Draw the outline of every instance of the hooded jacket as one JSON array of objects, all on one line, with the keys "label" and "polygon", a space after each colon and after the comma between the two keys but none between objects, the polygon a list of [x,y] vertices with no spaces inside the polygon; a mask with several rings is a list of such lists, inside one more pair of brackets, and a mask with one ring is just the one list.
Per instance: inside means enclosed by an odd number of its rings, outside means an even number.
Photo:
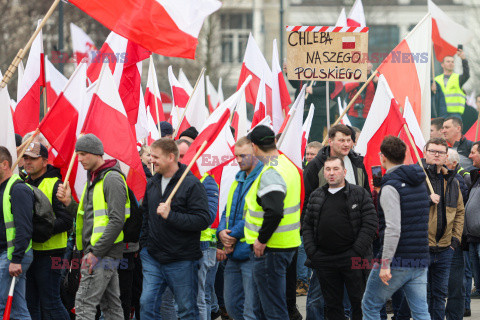
[{"label": "hooded jacket", "polygon": [[157,173],[148,181],[145,194],[141,208],[143,215],[143,221],[140,242],[141,246],[147,249],[149,254],[161,264],[180,261],[197,260],[203,256],[200,248],[200,233],[210,225],[211,219],[206,191],[200,181],[189,171],[172,200],[170,213],[166,219],[157,214],[157,208],[161,202],[165,202],[177,183],[187,166],[178,162],[179,169],[172,177],[162,194],[162,176]]}]

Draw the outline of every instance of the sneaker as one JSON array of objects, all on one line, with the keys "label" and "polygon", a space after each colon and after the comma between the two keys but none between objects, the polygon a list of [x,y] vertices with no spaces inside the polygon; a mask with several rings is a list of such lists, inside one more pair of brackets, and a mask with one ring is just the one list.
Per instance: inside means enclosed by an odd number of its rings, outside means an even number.
[{"label": "sneaker", "polygon": [[471,315],[471,309],[465,309],[464,313],[464,317],[470,317]]},{"label": "sneaker", "polygon": [[288,310],[289,315],[289,319],[292,320],[303,320],[303,318],[298,309],[298,308],[297,304],[295,307]]},{"label": "sneaker", "polygon": [[296,294],[298,296],[306,296],[308,292],[308,284],[301,282],[299,286],[297,287]]}]

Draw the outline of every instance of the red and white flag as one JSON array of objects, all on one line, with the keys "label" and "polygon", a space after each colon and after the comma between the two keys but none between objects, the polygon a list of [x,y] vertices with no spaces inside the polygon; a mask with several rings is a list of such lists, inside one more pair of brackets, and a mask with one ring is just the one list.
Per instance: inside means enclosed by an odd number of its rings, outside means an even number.
[{"label": "red and white flag", "polygon": [[301,146],[302,152],[302,161],[304,160],[305,152],[307,143],[308,143],[309,134],[311,127],[315,108],[313,102],[310,106],[309,112],[305,121],[302,128],[302,148]]},{"label": "red and white flag", "polygon": [[142,141],[147,138],[149,137],[150,133],[148,125],[148,120],[147,109],[145,103],[145,101],[142,89],[140,85],[138,89],[139,91],[140,99],[138,112],[137,121],[135,125],[135,136],[137,141]]},{"label": "red and white flag", "polygon": [[360,0],[355,0],[355,2],[350,11],[348,15],[347,22],[347,26],[358,27],[364,27],[366,26],[366,22],[362,1]]},{"label": "red and white flag", "polygon": [[15,127],[15,132],[23,136],[27,133],[35,130],[39,124],[40,110],[40,87],[45,85],[44,62],[43,40],[42,31],[40,31],[32,43],[21,84],[18,90],[17,103],[14,110],[13,120]]},{"label": "red and white flag", "polygon": [[126,0],[71,0],[73,4],[111,30],[141,45],[149,50],[165,56],[180,57],[194,59],[196,47],[198,43],[198,37],[204,21],[207,17],[221,7],[221,2],[216,0],[177,0],[173,1],[163,0],[140,0],[136,1]]},{"label": "red and white flag", "polygon": [[[9,151],[12,157],[13,164],[16,161],[17,157],[15,134],[12,115],[11,108],[11,100],[9,95],[7,86],[3,87],[5,88],[0,88],[0,114],[2,114],[2,117],[0,117],[0,128],[2,128],[0,131],[0,146],[6,147]],[[0,79],[4,78],[3,77],[0,71]]]},{"label": "red and white flag", "polygon": [[45,58],[45,69],[46,83],[47,103],[47,107],[50,109],[55,101],[58,97],[65,86],[67,84],[68,80],[63,74],[59,72],[49,60],[47,56]]},{"label": "red and white flag", "polygon": [[106,158],[113,158],[119,160],[123,171],[127,178],[127,184],[133,191],[138,199],[142,199],[145,193],[146,179],[142,164],[137,150],[135,137],[130,129],[130,124],[124,107],[116,86],[114,78],[109,68],[103,66],[98,81],[96,91],[93,95],[89,110],[81,133],[91,133],[96,135],[103,143]]},{"label": "red and white flag", "polygon": [[222,79],[220,76],[219,80],[218,87],[217,93],[218,91],[218,96],[219,104],[222,104],[224,101],[224,96],[222,86]]},{"label": "red and white flag", "polygon": [[93,40],[79,27],[73,23],[70,23],[70,29],[71,33],[73,54],[74,54],[77,65],[85,58],[87,59],[87,64],[91,63],[93,52],[97,50]]},{"label": "red and white flag", "polygon": [[[347,115],[346,113],[340,121],[343,124],[347,125],[352,126],[350,121]],[[340,97],[338,97],[338,103],[339,115],[341,115],[343,113],[344,109],[342,106],[342,102]]]},{"label": "red and white flag", "polygon": [[[254,109],[254,113],[252,121],[251,128],[253,128],[262,120],[267,116],[267,107],[266,96],[265,87],[266,89],[265,83],[263,78],[262,77],[259,87],[257,98]],[[271,118],[270,114],[269,117]],[[248,103],[248,98],[247,101]]]},{"label": "red and white flag", "polygon": [[458,49],[458,44],[464,45],[469,43],[473,38],[473,33],[465,27],[451,19],[450,17],[430,0],[428,0],[428,9],[432,19],[432,36],[436,59],[441,62],[447,56],[454,56]]},{"label": "red and white flag", "polygon": [[[145,95],[145,104],[150,113],[155,125],[162,121],[165,121],[165,117],[159,88],[155,67],[153,61],[153,56],[150,56],[148,73],[147,84]],[[158,109],[158,116],[157,113],[157,107]]]},{"label": "red and white flag", "polygon": [[344,9],[343,7],[340,13],[336,23],[335,26],[339,26],[343,27],[347,26],[347,20],[345,11],[345,7]]},{"label": "red and white flag", "polygon": [[431,110],[431,94],[430,81],[431,71],[430,67],[431,49],[431,27],[430,14],[427,14],[415,27],[392,51],[377,69],[385,78],[399,105],[404,109],[406,97],[408,97],[425,138],[428,138],[430,134]]},{"label": "red and white flag", "polygon": [[190,97],[187,91],[177,79],[173,72],[172,66],[168,66],[168,77],[172,92],[173,104],[172,110],[171,112],[169,121],[175,129],[177,127],[181,117]]},{"label": "red and white flag", "polygon": [[219,105],[220,104],[218,92],[210,81],[209,76],[206,76],[206,85],[207,95],[208,105],[210,113],[212,113]]},{"label": "red and white flag", "polygon": [[412,148],[416,148],[418,154],[421,159],[423,156],[423,151],[425,144],[425,140],[422,134],[414,113],[410,103],[407,96],[403,115],[411,136],[413,140],[413,146],[411,143],[405,128],[402,128],[399,137],[401,139],[406,143],[407,147],[405,162],[405,164],[413,164],[418,162],[415,152]]},{"label": "red and white flag", "polygon": [[248,123],[246,102],[245,93],[243,92],[239,102],[235,109],[235,111],[231,122],[231,126],[235,129],[235,141],[242,137],[246,136],[250,127],[252,125]]},{"label": "red and white flag", "polygon": [[181,67],[179,70],[179,75],[178,80],[183,87],[186,91],[188,95],[190,95],[192,94],[194,89],[191,85],[190,82],[185,74],[182,69]]},{"label": "red and white flag", "polygon": [[288,112],[288,106],[291,102],[290,94],[289,94],[280,64],[278,54],[276,39],[273,40],[272,65],[272,76],[273,80],[272,95],[272,119],[274,128],[274,132],[278,133],[281,126],[285,117]]},{"label": "red and white flag", "polygon": [[239,79],[237,90],[239,89],[241,85],[250,74],[252,76],[252,80],[245,91],[246,97],[246,101],[254,106],[258,99],[260,84],[262,78],[264,82],[263,86],[265,93],[266,111],[269,116],[272,117],[272,95],[273,81],[272,72],[266,60],[252,35],[250,34],[247,45]]}]

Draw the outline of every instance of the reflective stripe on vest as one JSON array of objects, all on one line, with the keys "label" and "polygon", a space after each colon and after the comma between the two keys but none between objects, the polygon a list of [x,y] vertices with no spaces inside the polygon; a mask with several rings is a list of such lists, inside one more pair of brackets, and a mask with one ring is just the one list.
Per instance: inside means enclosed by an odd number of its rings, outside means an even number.
[{"label": "reflective stripe on vest", "polygon": [[447,108],[447,113],[458,113],[463,114],[465,109],[466,96],[460,86],[459,79],[459,75],[453,72],[449,77],[446,88],[444,82],[444,73],[434,78],[438,83],[442,89],[445,96],[445,100]]},{"label": "reflective stripe on vest", "polygon": [[[215,240],[216,234],[215,229],[213,229],[210,227],[209,227],[206,229],[201,231],[200,241],[208,241]],[[207,174],[206,172],[199,181],[203,184],[204,181],[207,176],[209,176],[208,172]]]},{"label": "reflective stripe on vest", "polygon": [[[94,246],[104,232],[109,221],[108,212],[108,205],[105,200],[104,191],[104,181],[106,177],[111,171],[109,171],[104,176],[104,177],[95,184],[93,194],[93,205],[94,217],[92,234],[90,240],[91,245]],[[76,228],[76,243],[78,250],[83,250],[83,241],[82,237],[84,217],[84,198],[87,191],[87,185],[86,185],[82,194],[77,213]],[[125,185],[127,200],[125,208],[125,222],[130,216],[130,201],[128,192],[128,188],[124,176],[120,174]],[[113,244],[115,244],[123,241],[123,229]]]},{"label": "reflective stripe on vest", "polygon": [[264,214],[263,209],[257,202],[257,195],[261,178],[264,172],[269,169],[274,169],[281,175],[287,186],[287,193],[284,200],[284,215],[279,225],[266,245],[271,248],[292,248],[297,247],[301,244],[300,235],[300,206],[301,180],[298,170],[289,159],[283,155],[279,155],[276,166],[270,165],[263,168],[259,175],[253,183],[245,198],[245,207],[246,211],[245,224],[245,236],[247,244],[253,244],[256,239],[263,223],[263,218]]},{"label": "reflective stripe on vest", "polygon": [[[12,260],[12,256],[15,249],[14,244],[15,237],[16,233],[16,227],[15,229],[14,218],[11,209],[11,189],[14,183],[18,180],[23,181],[17,174],[13,174],[8,181],[4,192],[2,202],[3,200],[3,214],[6,232],[7,248],[7,256],[9,260]],[[27,252],[31,249],[32,245],[32,241],[30,240],[29,244],[25,252]]]},{"label": "reflective stripe on vest", "polygon": [[[66,248],[68,239],[67,232],[61,232],[63,233],[54,234],[51,238],[46,241],[42,243],[32,242],[32,248],[35,250],[42,251],[60,249]],[[40,190],[46,195],[52,205],[53,193],[56,182],[60,179],[56,178],[44,178],[38,187],[39,191]]]}]

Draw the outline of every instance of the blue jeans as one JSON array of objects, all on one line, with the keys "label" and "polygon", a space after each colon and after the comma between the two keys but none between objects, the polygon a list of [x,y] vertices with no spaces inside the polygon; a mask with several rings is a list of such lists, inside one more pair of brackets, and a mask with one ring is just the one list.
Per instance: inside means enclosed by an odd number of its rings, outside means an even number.
[{"label": "blue jeans", "polygon": [[255,286],[253,278],[253,260],[237,261],[229,259],[226,263],[224,277],[224,293],[226,309],[230,317],[236,320],[255,320],[254,305],[258,303],[258,301],[254,300],[254,292]]},{"label": "blue jeans", "polygon": [[430,315],[432,320],[443,320],[445,317],[445,305],[448,294],[448,282],[454,249],[448,248],[440,252],[430,252],[430,262],[428,270],[427,295]]},{"label": "blue jeans", "polygon": [[463,280],[465,291],[465,304],[464,308],[467,309],[471,309],[471,300],[472,280],[472,276],[473,278],[472,271],[470,255],[468,251],[463,252],[464,256],[465,270],[465,275]]},{"label": "blue jeans", "polygon": [[311,272],[312,273],[310,268],[306,267],[305,264],[307,258],[303,242],[303,237],[301,237],[302,241],[302,242],[298,249],[297,263],[296,267],[297,271],[297,279],[307,284],[310,277]]},{"label": "blue jeans", "polygon": [[316,272],[313,272],[310,281],[309,289],[308,291],[306,305],[306,320],[324,320],[324,300],[321,289],[319,281]]},{"label": "blue jeans", "polygon": [[[29,267],[33,260],[33,250],[31,249],[25,254],[21,263],[22,269],[22,273],[16,280],[10,316],[11,319],[26,320],[31,319],[27,306],[25,297],[26,287],[26,277]],[[7,257],[7,251],[3,251],[0,255],[0,314],[3,315],[5,308],[8,296],[12,278],[9,274],[9,268],[10,262]]]},{"label": "blue jeans", "polygon": [[178,315],[181,320],[199,320],[199,315],[197,303],[198,283],[198,260],[188,261],[183,261],[161,264],[150,255],[145,247],[140,253],[143,269],[143,291],[140,299],[141,309],[141,319],[162,319],[160,310],[162,303],[162,296],[168,286],[171,289],[174,295],[178,308]]},{"label": "blue jeans", "polygon": [[463,319],[465,300],[465,287],[463,283],[464,273],[465,275],[465,269],[463,251],[461,247],[458,247],[454,252],[451,264],[450,273],[448,284],[448,298],[445,313],[447,320],[459,320]]},{"label": "blue jeans", "polygon": [[218,312],[219,309],[218,302],[215,291],[215,283],[216,275],[219,263],[216,260],[216,248],[215,250],[215,262],[214,267],[209,269],[207,273],[206,284],[206,302],[208,306],[209,304],[210,310],[209,319],[211,319],[211,312]]},{"label": "blue jeans", "polygon": [[377,264],[372,270],[368,279],[365,293],[362,301],[363,319],[368,320],[380,320],[380,312],[382,308],[387,301],[398,289],[403,288],[407,300],[410,306],[413,318],[417,320],[430,320],[430,314],[428,313],[427,296],[427,268],[399,268],[391,269],[392,278],[388,281],[389,285],[385,285],[381,280],[379,276],[380,268]]},{"label": "blue jeans", "polygon": [[257,320],[284,320],[289,318],[286,301],[286,270],[295,255],[295,251],[287,252],[276,252],[266,251],[262,257],[256,257],[252,252],[251,257],[253,261],[253,274],[256,290],[254,290],[255,295],[254,299],[258,302],[254,306],[255,313]]},{"label": "blue jeans", "polygon": [[209,270],[215,268],[216,258],[216,248],[208,248],[202,251],[203,255],[199,261],[198,280],[198,289],[197,302],[199,313],[200,320],[207,320],[211,317],[210,298],[210,294],[208,297],[208,304],[207,301],[206,284],[207,278],[207,274]]},{"label": "blue jeans", "polygon": [[52,258],[59,261],[60,257],[54,257],[47,255],[43,255],[35,254],[33,261],[27,273],[26,290],[26,298],[29,311],[33,320],[69,320],[70,317],[61,300],[60,296],[61,264],[57,267],[53,267]]},{"label": "blue jeans", "polygon": [[[392,306],[394,314],[395,320],[408,320],[411,318],[411,314],[409,306],[403,290],[401,287],[400,289],[395,292],[392,296]],[[382,312],[381,315],[382,317]]]},{"label": "blue jeans", "polygon": [[469,243],[469,254],[473,279],[475,282],[475,286],[477,290],[479,292],[479,288],[477,282],[479,281],[480,277],[480,243]]}]

